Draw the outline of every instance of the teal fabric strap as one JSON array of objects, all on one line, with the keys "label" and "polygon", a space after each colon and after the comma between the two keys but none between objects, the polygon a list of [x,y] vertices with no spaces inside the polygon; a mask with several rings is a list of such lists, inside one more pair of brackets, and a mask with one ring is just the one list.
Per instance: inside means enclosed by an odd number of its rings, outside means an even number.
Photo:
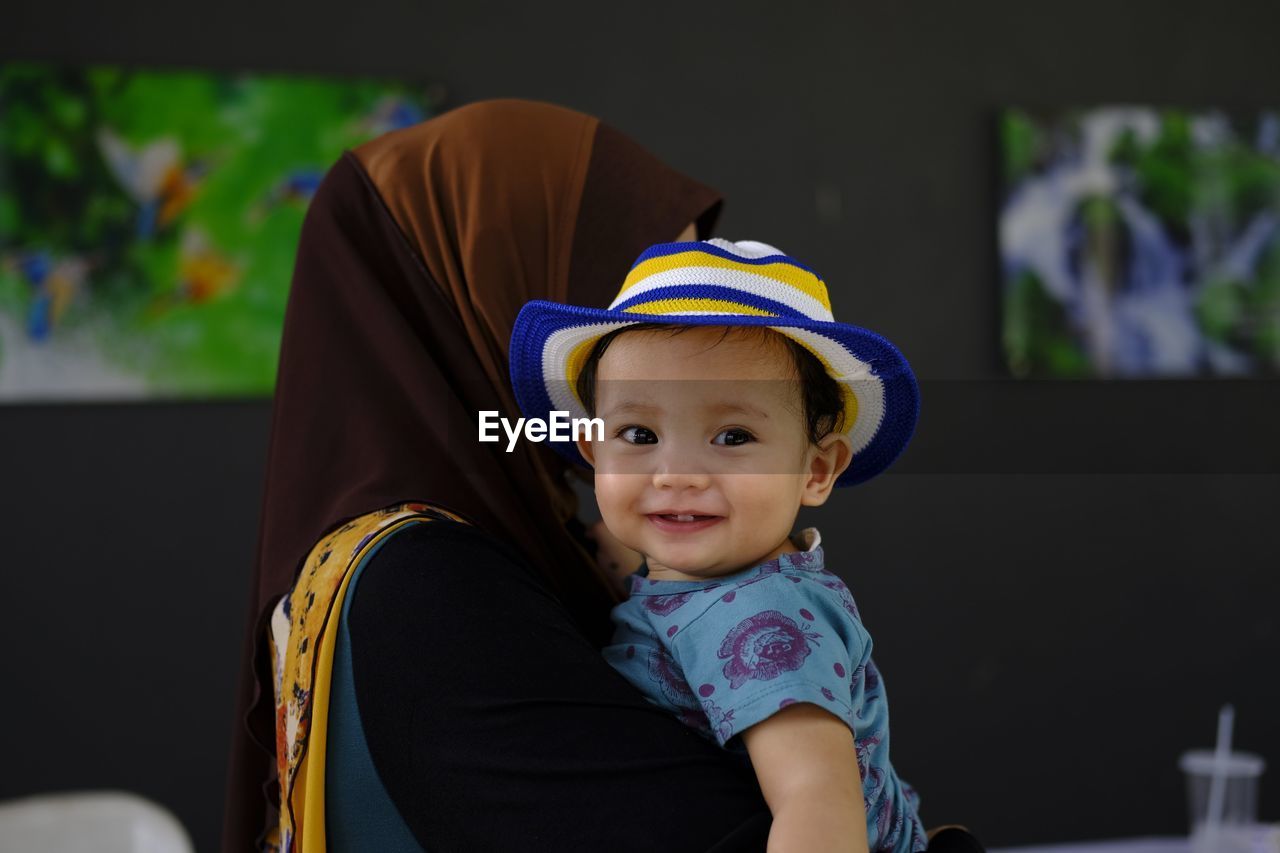
[{"label": "teal fabric strap", "polygon": [[342,607],[332,671],[325,776],[325,812],[327,843],[331,851],[391,850],[400,851],[423,851],[389,796],[375,768],[363,731],[355,689],[348,621],[349,611],[361,573],[374,554],[397,533],[414,526],[406,524],[380,541],[355,568]]}]

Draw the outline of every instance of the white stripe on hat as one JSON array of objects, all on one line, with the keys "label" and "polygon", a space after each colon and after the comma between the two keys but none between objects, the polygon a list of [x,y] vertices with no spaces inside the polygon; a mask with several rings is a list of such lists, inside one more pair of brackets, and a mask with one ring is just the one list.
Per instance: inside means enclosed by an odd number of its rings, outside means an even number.
[{"label": "white stripe on hat", "polygon": [[826,322],[834,322],[833,314],[821,302],[797,288],[773,278],[736,269],[704,266],[685,266],[653,274],[638,281],[619,294],[609,306],[611,310],[621,303],[644,293],[666,286],[711,285],[725,287],[752,296],[764,297],[792,308],[810,319]]},{"label": "white stripe on hat", "polygon": [[757,241],[746,240],[733,242],[722,238],[712,238],[702,242],[709,243],[737,256],[751,259],[776,255],[786,255],[783,251],[769,244]]},{"label": "white stripe on hat", "polygon": [[546,339],[542,354],[542,370],[544,383],[552,404],[552,410],[569,411],[572,417],[588,417],[587,413],[571,389],[565,373],[567,362],[574,348],[586,339],[600,336],[610,330],[635,323],[622,321],[571,326],[555,331]]},{"label": "white stripe on hat", "polygon": [[778,326],[770,326],[776,331],[808,345],[810,349],[821,353],[835,374],[834,378],[851,389],[858,404],[857,416],[849,435],[854,455],[862,451],[876,435],[886,412],[883,381],[871,371],[870,366],[853,355],[839,342],[827,336],[801,328]]}]

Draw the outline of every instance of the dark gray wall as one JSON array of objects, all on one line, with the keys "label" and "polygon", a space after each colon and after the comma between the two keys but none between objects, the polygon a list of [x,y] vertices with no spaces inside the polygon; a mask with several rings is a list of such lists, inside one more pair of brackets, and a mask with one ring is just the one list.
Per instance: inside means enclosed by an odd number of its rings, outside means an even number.
[{"label": "dark gray wall", "polygon": [[[0,57],[234,69],[432,75],[449,85],[454,103],[494,96],[540,97],[597,114],[730,197],[720,234],[773,242],[809,261],[828,278],[839,317],[881,331],[901,346],[925,382],[921,427],[895,472],[837,497],[811,519],[823,528],[832,565],[854,585],[892,695],[895,764],[922,791],[926,822],[965,821],[996,844],[1182,831],[1184,816],[1177,753],[1211,741],[1218,704],[1236,703],[1238,743],[1280,762],[1280,629],[1277,625],[1280,396],[1277,383],[1013,383],[1002,379],[997,354],[992,112],[1002,104],[1060,105],[1123,101],[1194,105],[1278,105],[1280,6],[1256,2],[895,4],[603,4],[320,2],[279,6],[236,0],[219,3],[9,1],[0,28]],[[270,404],[0,407],[5,615],[0,621],[0,796],[105,785],[133,789],[173,807],[205,850],[215,845],[238,640],[261,491]],[[1262,815],[1280,819],[1280,782],[1263,786]]]}]

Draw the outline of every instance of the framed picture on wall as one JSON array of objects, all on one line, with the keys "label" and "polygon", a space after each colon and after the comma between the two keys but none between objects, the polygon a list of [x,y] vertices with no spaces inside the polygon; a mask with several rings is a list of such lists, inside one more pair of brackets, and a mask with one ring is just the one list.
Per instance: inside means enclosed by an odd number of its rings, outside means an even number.
[{"label": "framed picture on wall", "polygon": [[1101,105],[1095,108],[1049,111],[1003,110],[999,119],[1001,186],[998,232],[1002,277],[1002,349],[1013,376],[1118,378],[1280,376],[1280,109],[1237,112]]},{"label": "framed picture on wall", "polygon": [[133,70],[110,66],[62,67],[35,63],[0,64],[0,402],[268,396],[272,392],[288,288],[303,214],[326,170],[345,150],[388,131],[414,124],[438,112],[444,94],[439,86],[398,81],[185,71]]}]

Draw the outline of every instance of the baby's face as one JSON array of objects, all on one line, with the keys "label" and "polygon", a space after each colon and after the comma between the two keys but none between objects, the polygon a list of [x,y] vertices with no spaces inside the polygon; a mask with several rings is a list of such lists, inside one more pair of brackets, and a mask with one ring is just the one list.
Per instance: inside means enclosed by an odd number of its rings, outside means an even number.
[{"label": "baby's face", "polygon": [[[764,342],[732,330],[722,341],[723,328],[695,328],[676,334],[660,330],[623,333],[612,342],[598,363],[595,414],[604,420],[604,441],[578,443],[585,457],[594,464],[596,494],[604,522],[618,539],[646,556],[653,580],[692,580],[725,574],[794,549],[788,541],[800,504],[822,504],[838,472],[808,438],[802,410],[801,390],[788,352],[780,339]],[[842,435],[829,439],[848,444]]]}]

